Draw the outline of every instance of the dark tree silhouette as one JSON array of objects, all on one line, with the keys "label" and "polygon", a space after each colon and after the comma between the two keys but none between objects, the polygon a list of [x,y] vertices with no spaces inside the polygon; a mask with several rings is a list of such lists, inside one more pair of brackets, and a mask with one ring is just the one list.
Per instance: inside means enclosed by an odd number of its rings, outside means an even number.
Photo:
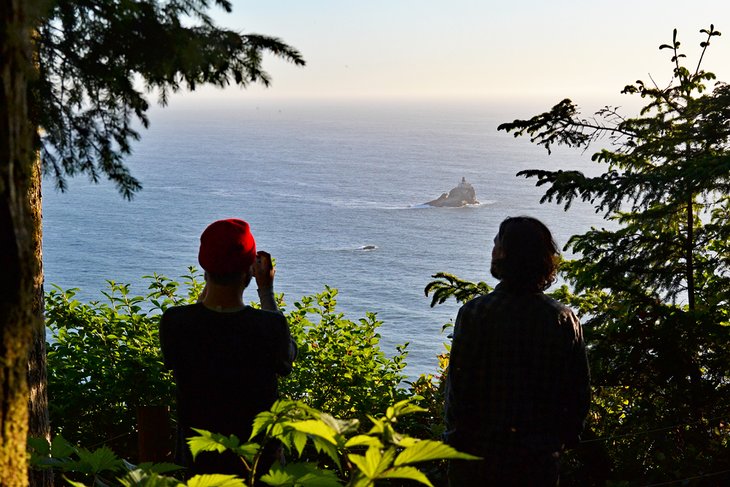
[{"label": "dark tree silhouette", "polygon": [[[253,34],[244,34],[216,26],[208,15],[211,4],[230,12],[232,4],[226,0],[133,0],[120,2],[108,0],[3,0],[0,4],[0,35],[2,42],[0,65],[2,123],[0,127],[0,234],[2,242],[2,270],[0,280],[0,351],[4,359],[0,380],[3,392],[0,407],[0,485],[25,485],[25,437],[28,421],[28,400],[32,414],[32,434],[47,435],[42,298],[40,184],[41,173],[52,176],[58,188],[65,189],[67,177],[83,174],[95,182],[105,177],[114,182],[123,196],[129,198],[142,186],[123,164],[132,142],[141,136],[133,127],[135,120],[147,127],[148,96],[153,95],[164,105],[170,93],[183,89],[193,90],[202,84],[247,86],[251,83],[269,84],[270,78],[261,65],[266,52],[298,65],[305,64],[299,52],[275,37]],[[34,483],[47,483],[49,479],[34,479]]]},{"label": "dark tree silhouette", "polygon": [[[497,127],[548,149],[560,144],[585,150],[599,142],[608,145],[592,155],[592,161],[605,166],[605,172],[592,178],[578,171],[538,169],[522,171],[517,175],[538,179],[536,184],[547,188],[541,202],[562,203],[567,210],[576,199],[589,202],[613,224],[571,238],[567,247],[580,257],[562,266],[563,276],[574,285],[577,295],[564,287],[553,294],[581,310],[589,349],[594,389],[590,447],[604,440],[612,462],[610,475],[617,481],[643,484],[706,476],[711,485],[730,475],[730,431],[728,425],[730,381],[730,87],[701,68],[708,45],[721,34],[712,27],[702,30],[701,56],[693,70],[684,66],[676,29],[671,43],[659,47],[672,53],[673,81],[665,88],[639,81],[625,87],[623,93],[641,96],[647,103],[636,118],[623,117],[618,108],[606,107],[590,117],[581,117],[577,106],[567,98],[547,112]],[[479,287],[445,275],[426,288],[434,293],[434,304],[452,295],[461,300],[483,291]]]}]

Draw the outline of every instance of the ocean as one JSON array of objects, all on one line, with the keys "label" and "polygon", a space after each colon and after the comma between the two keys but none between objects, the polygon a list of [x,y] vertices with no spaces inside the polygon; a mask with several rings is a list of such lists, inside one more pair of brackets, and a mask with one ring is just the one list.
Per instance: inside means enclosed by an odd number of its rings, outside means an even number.
[{"label": "ocean", "polygon": [[[515,177],[519,170],[531,168],[564,168],[597,172],[587,152],[558,149],[549,157],[544,149],[496,130],[497,124],[538,113],[548,108],[481,102],[374,101],[370,102],[239,102],[224,106],[217,104],[152,109],[150,130],[141,130],[142,138],[126,162],[144,187],[131,201],[124,200],[110,183],[92,184],[83,176],[71,179],[67,193],[55,191],[52,179],[43,180],[44,257],[46,287],[78,288],[79,300],[100,300],[108,279],[130,284],[133,293],[144,294],[147,290],[142,277],[156,272],[176,279],[197,263],[198,237],[208,223],[221,218],[243,218],[250,223],[259,249],[269,251],[277,261],[276,289],[290,306],[302,296],[317,293],[327,285],[339,289],[338,308],[354,321],[370,310],[384,322],[380,330],[384,352],[392,355],[397,344],[409,342],[408,376],[434,371],[446,338],[440,328],[454,319],[459,305],[453,301],[431,308],[423,290],[435,272],[448,272],[467,279],[495,283],[488,270],[492,241],[500,222],[507,216],[531,215],[542,219],[553,231],[559,245],[564,245],[569,237],[604,222],[587,204],[577,204],[567,212],[553,203],[540,204],[541,189],[534,186],[534,181]],[[423,204],[456,186],[463,177],[475,187],[480,204],[462,208],[432,208]],[[248,290],[243,297],[254,300],[256,293]]]}]

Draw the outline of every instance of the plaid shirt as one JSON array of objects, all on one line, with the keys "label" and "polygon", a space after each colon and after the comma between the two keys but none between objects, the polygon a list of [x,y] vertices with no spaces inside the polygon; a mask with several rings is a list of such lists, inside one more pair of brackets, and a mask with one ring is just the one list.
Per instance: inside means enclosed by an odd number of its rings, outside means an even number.
[{"label": "plaid shirt", "polygon": [[551,452],[576,443],[587,414],[590,400],[589,373],[581,326],[571,310],[540,292],[529,294],[515,294],[500,283],[492,293],[471,300],[460,309],[456,320],[446,385],[446,424],[445,441],[460,450],[477,454],[496,448],[512,447]]}]

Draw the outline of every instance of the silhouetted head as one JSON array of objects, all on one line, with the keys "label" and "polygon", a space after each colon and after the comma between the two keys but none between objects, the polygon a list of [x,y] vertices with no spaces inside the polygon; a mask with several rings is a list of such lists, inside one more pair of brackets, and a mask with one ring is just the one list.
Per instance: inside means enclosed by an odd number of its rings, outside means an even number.
[{"label": "silhouetted head", "polygon": [[229,286],[244,283],[245,288],[251,280],[251,267],[256,257],[256,244],[247,222],[239,219],[227,219],[214,222],[207,227],[201,236],[201,241],[198,259],[206,274],[206,279],[220,285]]},{"label": "silhouetted head", "polygon": [[518,291],[529,292],[542,291],[549,287],[555,279],[560,255],[558,248],[548,228],[540,221],[531,217],[522,216],[506,218],[501,224],[497,235],[494,240],[495,245],[492,253],[491,272],[493,276],[503,282],[507,287]]}]

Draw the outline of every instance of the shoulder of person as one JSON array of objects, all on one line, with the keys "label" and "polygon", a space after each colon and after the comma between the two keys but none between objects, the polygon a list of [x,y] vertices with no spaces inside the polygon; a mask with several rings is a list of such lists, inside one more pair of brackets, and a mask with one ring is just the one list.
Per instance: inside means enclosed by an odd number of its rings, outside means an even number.
[{"label": "shoulder of person", "polygon": [[573,311],[569,307],[563,303],[551,297],[544,293],[540,293],[541,299],[547,304],[561,314],[572,315]]},{"label": "shoulder of person", "polygon": [[281,312],[272,310],[266,310],[258,308],[248,307],[249,311],[254,318],[257,319],[269,321],[277,321],[282,323],[287,324],[287,319]]},{"label": "shoulder of person", "polygon": [[500,299],[501,295],[499,291],[495,289],[487,294],[480,295],[473,298],[468,301],[462,305],[461,309],[465,311],[469,311],[479,309],[488,306],[492,303]]},{"label": "shoulder of person", "polygon": [[546,295],[544,295],[545,302],[552,308],[560,323],[573,329],[576,330],[580,327],[580,322],[573,310],[566,305]]},{"label": "shoulder of person", "polygon": [[494,304],[495,300],[500,298],[493,292],[475,297],[463,304],[459,310],[457,317],[457,322],[460,327],[469,327],[481,321],[485,314],[489,314],[490,310]]},{"label": "shoulder of person", "polygon": [[162,313],[162,318],[167,319],[171,319],[191,313],[193,310],[199,308],[198,303],[190,304],[174,306],[168,308]]}]

